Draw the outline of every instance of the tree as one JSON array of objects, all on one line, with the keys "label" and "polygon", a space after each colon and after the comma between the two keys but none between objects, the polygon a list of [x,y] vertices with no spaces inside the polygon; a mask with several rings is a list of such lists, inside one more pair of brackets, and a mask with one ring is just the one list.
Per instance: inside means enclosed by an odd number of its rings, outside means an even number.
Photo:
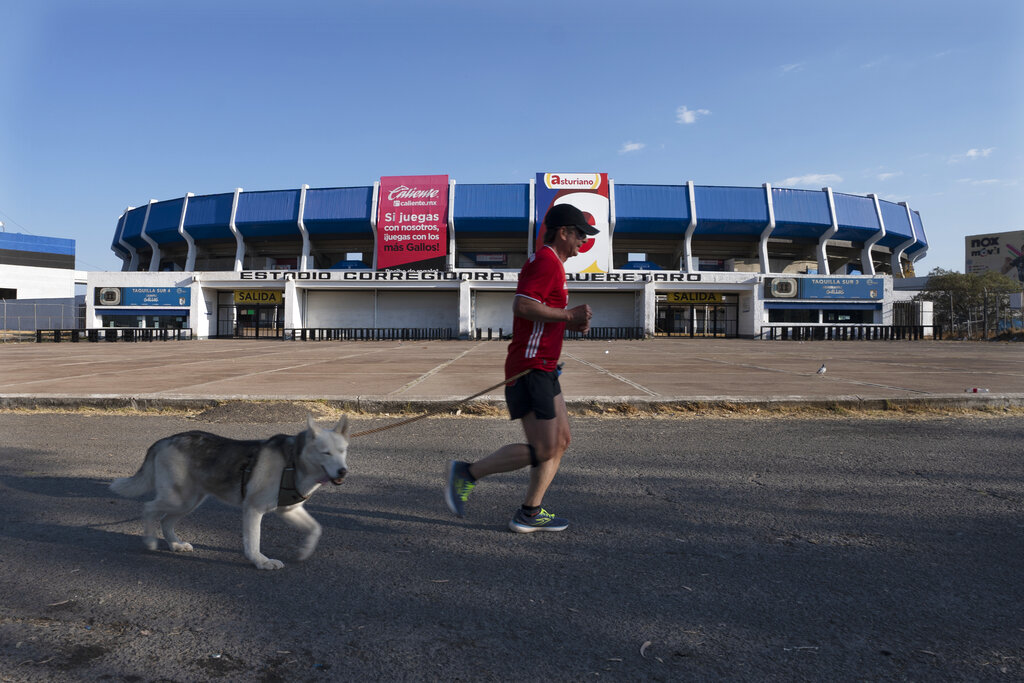
[{"label": "tree", "polygon": [[933,302],[933,312],[936,323],[956,334],[969,337],[976,336],[988,337],[991,330],[998,329],[998,320],[1009,313],[1009,295],[1021,291],[1021,283],[992,270],[981,274],[967,274],[935,268],[929,274],[925,289],[915,298]]}]

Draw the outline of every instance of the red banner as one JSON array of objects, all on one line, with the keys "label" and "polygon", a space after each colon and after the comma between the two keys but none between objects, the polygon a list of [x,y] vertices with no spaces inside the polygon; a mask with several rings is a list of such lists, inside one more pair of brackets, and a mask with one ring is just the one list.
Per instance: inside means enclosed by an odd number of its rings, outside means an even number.
[{"label": "red banner", "polygon": [[394,176],[381,178],[379,192],[376,249],[376,264],[379,269],[445,256],[447,251],[448,189],[448,175],[432,175],[428,176]]}]

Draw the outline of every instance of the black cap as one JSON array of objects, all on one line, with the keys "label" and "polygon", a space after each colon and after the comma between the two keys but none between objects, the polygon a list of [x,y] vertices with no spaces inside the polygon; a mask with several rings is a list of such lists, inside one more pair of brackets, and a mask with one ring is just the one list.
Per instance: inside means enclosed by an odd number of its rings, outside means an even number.
[{"label": "black cap", "polygon": [[589,236],[597,235],[600,231],[588,223],[585,216],[581,210],[571,204],[565,203],[553,205],[548,211],[544,220],[544,224],[547,230],[553,230],[563,226],[568,226],[578,228],[585,234]]}]

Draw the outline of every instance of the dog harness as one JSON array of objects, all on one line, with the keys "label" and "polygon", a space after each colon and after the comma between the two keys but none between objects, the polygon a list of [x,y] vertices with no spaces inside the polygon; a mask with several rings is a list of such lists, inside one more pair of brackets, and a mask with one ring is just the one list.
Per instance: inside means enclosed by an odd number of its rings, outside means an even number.
[{"label": "dog harness", "polygon": [[[308,499],[309,495],[304,496],[297,490],[296,481],[296,465],[298,456],[305,444],[305,432],[301,432],[292,439],[292,446],[288,451],[287,459],[280,480],[278,498],[278,507],[285,507],[301,503]],[[241,484],[241,498],[244,502],[247,490],[247,485],[259,454],[250,457],[242,473]]]}]

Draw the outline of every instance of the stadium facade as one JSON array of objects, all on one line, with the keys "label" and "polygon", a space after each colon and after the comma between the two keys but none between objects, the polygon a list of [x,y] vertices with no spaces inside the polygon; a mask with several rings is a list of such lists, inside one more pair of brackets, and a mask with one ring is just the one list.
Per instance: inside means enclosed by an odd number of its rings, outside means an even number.
[{"label": "stadium facade", "polygon": [[189,195],[127,209],[118,220],[111,247],[124,263],[122,272],[89,272],[86,327],[188,327],[197,337],[306,335],[392,329],[462,338],[512,329],[511,305],[519,268],[542,243],[542,217],[553,203],[571,202],[585,212],[600,232],[567,265],[571,305],[588,302],[594,309],[593,327],[600,336],[673,334],[691,336],[757,337],[773,326],[881,326],[894,324],[894,304],[909,297],[892,283],[910,275],[929,247],[920,215],[902,203],[823,190],[678,184],[655,185],[616,183],[602,173],[541,173],[526,183],[462,184],[443,176],[389,176],[364,186]]}]

